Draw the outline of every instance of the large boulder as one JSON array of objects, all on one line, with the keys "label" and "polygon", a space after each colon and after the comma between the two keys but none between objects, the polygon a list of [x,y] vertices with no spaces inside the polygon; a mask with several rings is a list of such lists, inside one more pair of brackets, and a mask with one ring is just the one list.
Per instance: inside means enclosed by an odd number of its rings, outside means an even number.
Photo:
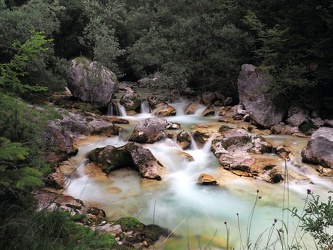
[{"label": "large boulder", "polygon": [[319,164],[325,167],[333,168],[333,128],[325,127],[321,127],[317,131],[313,133],[306,147],[303,149],[301,154],[303,161],[310,162],[315,164]]},{"label": "large boulder", "polygon": [[223,135],[216,138],[212,141],[211,149],[214,154],[219,160],[223,167],[227,169],[232,171],[237,170],[248,173],[256,174],[258,173],[258,169],[254,164],[256,161],[253,154],[259,154],[269,152],[272,150],[272,146],[262,138],[258,136],[250,134],[246,130],[242,129],[232,129],[224,131]]},{"label": "large boulder", "polygon": [[118,148],[111,145],[109,145],[103,148],[97,148],[90,152],[87,156],[89,160],[93,162],[102,169],[105,173],[109,174],[110,172],[120,168],[133,167],[134,164],[132,159],[131,156],[127,150],[123,147]]},{"label": "large boulder", "polygon": [[141,143],[152,143],[160,140],[164,138],[165,136],[164,130],[168,128],[170,125],[167,120],[161,118],[157,118],[155,117],[153,118],[149,118],[139,122],[134,129],[133,133],[129,139],[129,141],[133,141]]},{"label": "large boulder", "polygon": [[84,102],[88,102],[93,104],[100,108],[106,108],[110,102],[113,94],[117,87],[118,82],[115,74],[111,71],[97,62],[93,62],[86,58],[80,57],[72,60],[70,70],[70,77],[68,83],[68,87],[74,97],[79,99]]},{"label": "large boulder", "polygon": [[144,148],[141,144],[133,142],[129,142],[124,146],[118,148],[110,145],[102,148],[97,148],[90,152],[87,156],[91,162],[92,162],[102,169],[107,174],[115,170],[125,168],[131,168],[139,172],[143,178],[161,180],[162,170],[162,165],[158,162],[149,149]]},{"label": "large boulder", "polygon": [[240,74],[238,80],[238,90],[240,103],[244,106],[252,119],[259,125],[265,127],[269,127],[278,123],[282,121],[286,112],[285,108],[278,106],[274,103],[273,104],[272,95],[268,93],[264,93],[264,89],[268,87],[269,83],[266,78],[264,73],[259,69],[253,65],[249,64],[242,65]]}]

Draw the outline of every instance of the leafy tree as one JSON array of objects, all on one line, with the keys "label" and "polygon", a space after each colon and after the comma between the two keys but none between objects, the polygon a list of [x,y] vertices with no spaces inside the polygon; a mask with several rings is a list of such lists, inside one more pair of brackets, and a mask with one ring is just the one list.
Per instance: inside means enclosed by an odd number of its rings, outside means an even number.
[{"label": "leafy tree", "polygon": [[17,52],[9,63],[0,64],[0,79],[1,89],[7,93],[18,94],[22,94],[28,91],[32,91],[36,92],[41,91],[45,91],[48,89],[46,87],[35,85],[25,84],[21,82],[20,78],[21,78],[28,74],[25,70],[28,63],[32,60],[36,58],[42,52],[47,50],[48,48],[42,47],[47,43],[51,41],[51,40],[46,39],[42,32],[31,31],[31,37],[23,44],[17,43],[13,43],[13,48],[17,50]]}]

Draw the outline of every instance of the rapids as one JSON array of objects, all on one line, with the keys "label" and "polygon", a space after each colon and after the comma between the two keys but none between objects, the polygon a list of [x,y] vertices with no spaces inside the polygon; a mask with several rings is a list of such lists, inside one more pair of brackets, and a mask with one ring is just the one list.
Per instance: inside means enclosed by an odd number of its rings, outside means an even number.
[{"label": "rapids", "polygon": [[[88,204],[103,208],[110,219],[117,219],[121,216],[132,216],[137,218],[144,224],[156,224],[169,229],[176,235],[182,237],[171,237],[156,243],[155,249],[227,249],[244,249],[247,238],[252,244],[251,249],[258,243],[260,249],[266,246],[268,238],[274,249],[282,249],[276,230],[270,238],[269,233],[275,218],[279,221],[275,225],[275,229],[284,229],[285,242],[291,245],[294,239],[297,220],[291,217],[288,211],[283,209],[296,207],[301,211],[303,207],[307,189],[311,189],[315,194],[320,194],[325,200],[332,185],[330,180],[318,177],[314,170],[301,162],[300,151],[307,144],[308,139],[274,135],[266,136],[267,140],[274,145],[284,144],[298,154],[286,163],[274,154],[266,154],[261,157],[275,158],[277,164],[281,164],[307,175],[314,184],[302,183],[270,184],[260,180],[238,177],[223,169],[211,151],[209,140],[201,150],[194,144],[189,150],[183,150],[171,138],[151,144],[144,144],[163,165],[167,170],[167,175],[160,181],[142,180],[136,171],[127,169],[116,171],[104,178],[91,176],[85,173],[86,159],[84,155],[95,148],[102,147],[107,145],[120,146],[125,145],[136,123],[142,120],[153,116],[147,107],[147,103],[143,103],[141,108],[142,113],[135,116],[127,116],[126,111],[120,109],[124,119],[130,120],[130,124],[118,125],[123,128],[119,136],[108,138],[94,138],[79,145],[79,153],[71,159],[73,164],[79,165],[76,176],[68,180],[66,193],[82,200]],[[177,116],[165,118],[169,121],[181,124],[179,131],[184,129],[190,132],[192,127],[199,124],[209,124],[218,129],[223,123],[217,121],[218,117],[202,117],[201,113],[205,106],[193,115],[184,115],[183,109],[188,101],[182,100],[177,103],[170,103],[177,111]],[[203,186],[195,184],[201,173],[208,173],[218,180],[219,186]],[[193,162],[186,161],[179,154],[182,150],[194,158]],[[227,124],[234,127],[241,126],[241,124]],[[288,234],[281,220],[288,226]],[[312,244],[311,239],[304,244]]]}]

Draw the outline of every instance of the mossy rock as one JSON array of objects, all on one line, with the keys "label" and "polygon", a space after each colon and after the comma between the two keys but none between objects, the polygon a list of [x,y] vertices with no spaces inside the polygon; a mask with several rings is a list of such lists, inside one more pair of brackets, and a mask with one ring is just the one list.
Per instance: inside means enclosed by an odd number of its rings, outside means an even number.
[{"label": "mossy rock", "polygon": [[137,219],[133,217],[121,217],[121,218],[117,220],[112,224],[117,225],[119,224],[121,226],[122,230],[128,232],[128,231],[139,230],[143,230],[145,226]]},{"label": "mossy rock", "polygon": [[147,225],[144,230],[144,234],[145,234],[147,238],[151,239],[153,241],[157,241],[160,237],[161,236],[168,237],[171,233],[172,232],[167,229],[166,229],[154,224],[149,224],[151,225]]},{"label": "mossy rock", "polygon": [[221,133],[223,133],[232,129],[234,129],[226,125],[221,125],[218,131]]}]

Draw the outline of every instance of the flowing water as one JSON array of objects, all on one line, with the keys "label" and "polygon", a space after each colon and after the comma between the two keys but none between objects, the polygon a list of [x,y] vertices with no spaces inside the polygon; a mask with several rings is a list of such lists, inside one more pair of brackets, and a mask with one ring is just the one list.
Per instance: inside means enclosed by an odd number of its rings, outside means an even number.
[{"label": "flowing water", "polygon": [[[284,227],[280,220],[287,224],[290,231],[284,233],[286,242],[292,243],[297,222],[284,208],[291,208],[296,207],[302,210],[308,187],[315,193],[327,198],[327,192],[332,186],[332,181],[317,177],[316,173],[307,167],[301,168],[294,166],[303,164],[299,155],[293,158],[286,166],[308,176],[314,184],[303,183],[277,184],[270,184],[260,180],[239,177],[221,168],[218,161],[210,150],[209,140],[201,150],[195,144],[188,150],[182,150],[173,140],[169,139],[151,144],[144,144],[163,165],[167,169],[168,175],[161,181],[152,181],[142,180],[138,173],[132,170],[120,170],[113,173],[106,178],[91,177],[85,174],[86,153],[98,147],[103,147],[107,145],[122,146],[126,143],[134,128],[139,121],[152,116],[145,102],[142,106],[143,113],[135,116],[127,116],[125,111],[122,118],[130,120],[130,124],[122,125],[122,133],[118,136],[107,138],[99,138],[80,144],[79,153],[71,161],[79,166],[77,175],[69,181],[66,193],[82,200],[89,205],[95,205],[105,210],[108,217],[115,220],[121,216],[132,216],[136,217],[145,224],[156,224],[169,229],[176,235],[182,237],[171,237],[155,245],[155,249],[224,249],[228,247],[236,249],[242,249],[247,239],[251,241],[253,249],[257,240],[261,238],[259,250],[265,246],[268,239],[276,244],[269,249],[282,249],[281,244],[275,240],[279,239],[276,230],[271,238],[268,234],[275,218],[279,219],[274,228],[279,229]],[[182,124],[180,128],[190,132],[192,126],[198,124],[212,124],[218,127],[223,124],[217,122],[218,117],[201,117],[204,106],[195,115],[184,115],[183,110],[186,101],[171,104],[177,111],[177,116],[165,119]],[[287,145],[298,153],[306,144],[308,139],[274,135],[265,138],[274,145]],[[219,186],[203,186],[195,184],[201,173],[207,173],[218,179]],[[284,166],[285,162],[272,153],[261,156],[275,159],[277,164]],[[194,162],[188,162],[179,154],[184,151],[194,158]],[[234,124],[227,124],[234,127],[239,126]]]}]

